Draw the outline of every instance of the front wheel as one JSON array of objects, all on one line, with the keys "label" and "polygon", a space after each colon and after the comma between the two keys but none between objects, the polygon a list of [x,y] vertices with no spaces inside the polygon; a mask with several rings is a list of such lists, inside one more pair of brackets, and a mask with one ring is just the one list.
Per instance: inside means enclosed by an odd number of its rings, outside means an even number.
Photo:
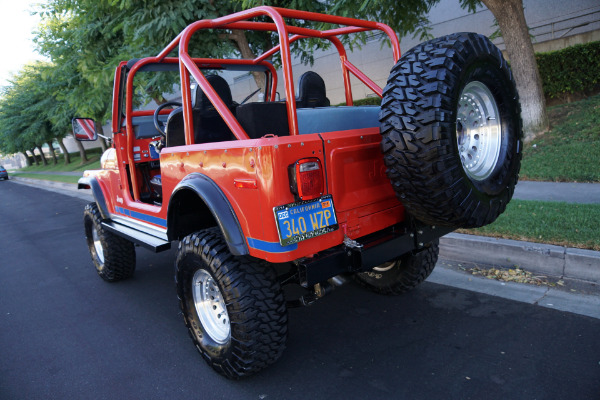
[{"label": "front wheel", "polygon": [[355,279],[363,286],[377,293],[383,294],[396,295],[404,293],[412,289],[424,281],[432,272],[437,262],[439,251],[439,241],[437,240],[428,244],[424,249],[414,253],[409,253],[396,260],[385,263],[368,271],[355,274]]},{"label": "front wheel", "polygon": [[181,309],[192,340],[207,363],[220,374],[228,378],[237,379],[254,374],[276,361],[282,355],[287,337],[287,312],[285,300],[274,270],[267,265],[248,258],[233,256],[229,251],[227,245],[218,229],[212,228],[187,236],[180,242],[176,262],[176,286]]},{"label": "front wheel", "polygon": [[383,152],[388,175],[399,199],[410,214],[425,223],[456,228],[479,227],[493,222],[505,209],[513,194],[520,167],[522,144],[522,125],[517,90],[511,71],[498,48],[485,37],[474,33],[457,33],[423,43],[408,51],[393,68],[384,91],[380,116]]},{"label": "front wheel", "polygon": [[86,239],[92,260],[99,276],[106,281],[110,282],[114,282],[126,279],[134,275],[136,260],[135,248],[133,243],[106,230],[101,226],[102,218],[96,203],[89,203],[84,210],[84,226]]}]

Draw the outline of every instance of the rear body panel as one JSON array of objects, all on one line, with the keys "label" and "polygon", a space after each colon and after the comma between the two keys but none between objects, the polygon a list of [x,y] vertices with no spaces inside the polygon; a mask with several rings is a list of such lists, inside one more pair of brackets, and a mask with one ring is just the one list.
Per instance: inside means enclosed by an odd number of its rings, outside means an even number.
[{"label": "rear body panel", "polygon": [[[150,226],[162,237],[167,236],[167,212],[171,195],[178,184],[190,174],[198,173],[205,175],[215,182],[226,196],[246,238],[250,255],[272,262],[286,262],[309,256],[343,243],[345,237],[356,239],[401,222],[404,218],[402,205],[397,201],[387,179],[379,147],[379,134],[377,127],[362,129],[234,141],[166,148],[160,153],[160,170],[164,202],[159,206],[132,200],[118,169],[88,171],[87,175],[95,175],[106,195],[107,206],[111,215],[123,224]],[[273,209],[297,201],[291,191],[287,167],[301,158],[318,157],[324,167],[326,179],[326,194],[332,195],[339,229],[327,234],[285,246],[281,246]],[[147,140],[140,140],[135,143],[143,155]],[[155,161],[142,158],[140,162]],[[236,182],[244,182],[241,188]]]}]

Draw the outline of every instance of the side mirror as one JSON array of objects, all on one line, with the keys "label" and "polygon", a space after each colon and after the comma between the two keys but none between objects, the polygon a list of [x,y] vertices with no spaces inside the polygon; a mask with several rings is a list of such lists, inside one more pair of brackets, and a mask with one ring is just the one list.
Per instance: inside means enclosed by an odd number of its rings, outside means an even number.
[{"label": "side mirror", "polygon": [[94,141],[98,139],[98,134],[96,128],[96,124],[94,120],[90,118],[73,118],[72,121],[73,133],[76,140],[81,141]]}]

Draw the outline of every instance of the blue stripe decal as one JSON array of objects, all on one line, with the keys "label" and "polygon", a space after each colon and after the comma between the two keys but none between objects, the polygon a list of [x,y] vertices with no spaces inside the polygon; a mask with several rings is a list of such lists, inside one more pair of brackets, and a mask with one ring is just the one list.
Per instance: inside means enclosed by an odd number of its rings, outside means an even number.
[{"label": "blue stripe decal", "polygon": [[278,242],[269,242],[251,238],[247,238],[249,246],[254,249],[264,251],[270,253],[284,253],[293,251],[297,250],[298,246],[297,243],[289,245],[284,247]]},{"label": "blue stripe decal", "polygon": [[167,224],[165,219],[147,215],[136,211],[131,210],[121,207],[115,207],[115,209],[118,213],[134,218],[147,222],[149,222],[166,228]]}]

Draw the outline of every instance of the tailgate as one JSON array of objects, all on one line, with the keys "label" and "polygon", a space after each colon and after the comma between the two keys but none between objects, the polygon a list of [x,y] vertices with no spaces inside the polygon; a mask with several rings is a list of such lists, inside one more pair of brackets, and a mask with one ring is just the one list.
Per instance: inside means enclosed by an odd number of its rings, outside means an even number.
[{"label": "tailgate", "polygon": [[400,202],[396,198],[390,182],[385,173],[386,169],[380,147],[381,138],[378,128],[367,128],[350,131],[322,133],[326,158],[328,192],[333,195],[334,202],[340,223],[347,231],[348,236],[353,237],[363,236],[399,222],[403,221],[403,209]]}]

